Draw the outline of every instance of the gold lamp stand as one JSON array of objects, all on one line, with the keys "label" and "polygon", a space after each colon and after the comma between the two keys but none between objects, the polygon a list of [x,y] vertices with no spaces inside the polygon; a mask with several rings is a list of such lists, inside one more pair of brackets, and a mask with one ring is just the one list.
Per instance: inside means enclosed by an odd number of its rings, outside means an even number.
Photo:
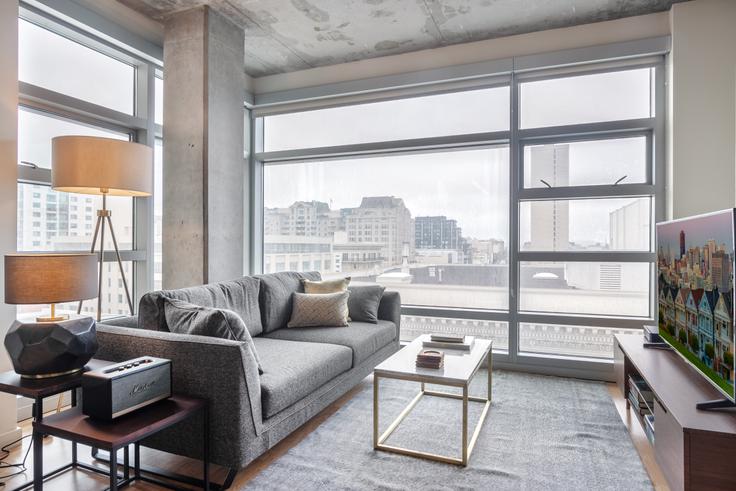
[{"label": "gold lamp stand", "polygon": [[[130,312],[130,315],[134,315],[134,311],[129,289],[123,267],[119,249],[111,219],[111,212],[106,206],[106,197],[109,189],[101,188],[102,200],[102,209],[97,211],[97,219],[90,251],[92,254],[96,250],[98,236],[99,238],[99,260],[98,283],[97,310],[97,321],[101,321],[102,307],[102,285],[104,254],[105,229],[107,223],[113,243],[115,253]],[[77,314],[81,314],[82,304],[82,300],[80,300],[78,305]]]}]

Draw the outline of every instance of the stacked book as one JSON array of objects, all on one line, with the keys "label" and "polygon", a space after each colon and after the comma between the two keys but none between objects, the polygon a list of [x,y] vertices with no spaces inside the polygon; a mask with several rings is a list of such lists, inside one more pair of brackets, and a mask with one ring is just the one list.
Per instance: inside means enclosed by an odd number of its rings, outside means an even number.
[{"label": "stacked book", "polygon": [[431,334],[429,338],[423,341],[423,347],[426,348],[452,349],[471,352],[474,342],[474,336],[470,336],[446,334]]},{"label": "stacked book", "polygon": [[416,367],[438,369],[443,367],[444,361],[444,353],[440,351],[436,350],[423,350],[418,353],[416,361]]},{"label": "stacked book", "polygon": [[641,416],[651,415],[653,406],[654,397],[653,393],[644,380],[637,377],[629,376],[629,403],[638,411]]}]

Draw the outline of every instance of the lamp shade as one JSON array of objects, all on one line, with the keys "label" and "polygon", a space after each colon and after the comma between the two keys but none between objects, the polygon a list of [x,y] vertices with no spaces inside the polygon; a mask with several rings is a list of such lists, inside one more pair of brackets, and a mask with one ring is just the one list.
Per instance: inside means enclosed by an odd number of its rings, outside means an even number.
[{"label": "lamp shade", "polygon": [[52,188],[59,191],[84,194],[105,194],[119,196],[148,196],[152,194],[153,182],[153,151],[150,147],[136,143],[108,138],[84,136],[60,136],[52,139]]},{"label": "lamp shade", "polygon": [[4,260],[5,272],[5,304],[50,304],[87,299],[97,297],[97,255],[92,253],[31,253],[27,254],[14,254],[6,255]]}]

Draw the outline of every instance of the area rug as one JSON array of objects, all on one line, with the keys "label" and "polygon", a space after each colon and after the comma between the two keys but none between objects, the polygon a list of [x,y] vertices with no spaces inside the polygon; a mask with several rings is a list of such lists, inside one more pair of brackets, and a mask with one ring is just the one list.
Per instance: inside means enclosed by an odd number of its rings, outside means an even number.
[{"label": "area rug", "polygon": [[[372,450],[372,388],[366,387],[315,430],[248,483],[248,488],[269,490],[408,489],[586,490],[629,490],[652,489],[652,485],[628,434],[603,383],[504,371],[493,371],[493,403],[467,468]],[[460,455],[461,401],[425,396],[389,439],[387,443],[435,453]],[[405,381],[381,380],[380,427],[382,432],[418,391],[419,384]],[[475,377],[470,394],[484,396],[485,371]],[[482,404],[470,402],[469,435],[479,417]]]}]

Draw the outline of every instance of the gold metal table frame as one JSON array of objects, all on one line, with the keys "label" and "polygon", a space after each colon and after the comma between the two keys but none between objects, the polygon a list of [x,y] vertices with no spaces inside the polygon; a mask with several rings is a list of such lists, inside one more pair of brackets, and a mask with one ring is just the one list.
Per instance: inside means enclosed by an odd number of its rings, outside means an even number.
[{"label": "gold metal table frame", "polygon": [[[374,373],[373,410],[373,449],[404,455],[427,459],[466,467],[492,402],[492,349],[489,349],[487,356],[487,397],[469,396],[469,384],[477,373],[480,363],[465,383],[440,382],[435,380],[428,382],[425,377],[421,375],[402,374],[380,375]],[[385,442],[398,427],[424,395],[462,400],[462,454],[460,458],[431,453],[387,444]],[[379,380],[382,378],[421,382],[421,388],[419,392],[379,437]],[[483,409],[469,442],[468,441],[468,408],[469,402],[485,403]],[[426,390],[426,383],[462,388],[462,394]]]}]

